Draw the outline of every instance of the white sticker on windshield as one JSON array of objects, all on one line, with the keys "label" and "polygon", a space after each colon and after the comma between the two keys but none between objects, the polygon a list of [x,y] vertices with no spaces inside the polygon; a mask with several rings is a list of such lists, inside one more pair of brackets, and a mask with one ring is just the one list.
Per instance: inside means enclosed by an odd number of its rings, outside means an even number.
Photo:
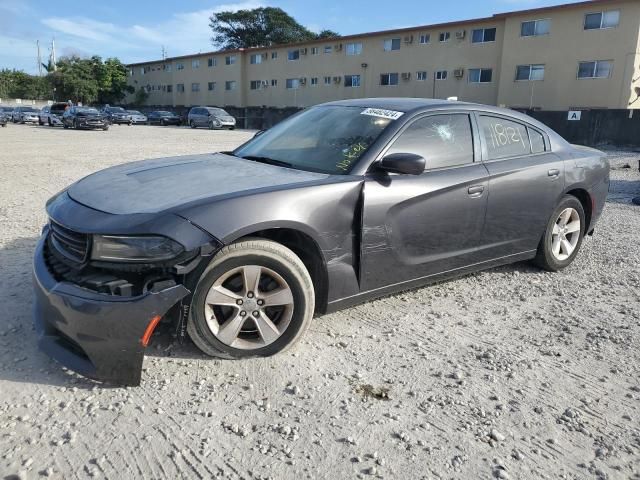
[{"label": "white sticker on windshield", "polygon": [[394,120],[396,120],[402,116],[404,112],[382,109],[374,108],[367,108],[360,114],[365,115],[372,116]]}]

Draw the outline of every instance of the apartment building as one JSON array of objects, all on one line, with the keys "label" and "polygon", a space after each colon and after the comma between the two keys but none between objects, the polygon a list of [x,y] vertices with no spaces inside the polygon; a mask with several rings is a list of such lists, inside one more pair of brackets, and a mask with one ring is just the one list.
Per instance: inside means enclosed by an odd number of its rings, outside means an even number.
[{"label": "apartment building", "polygon": [[149,94],[148,105],[179,106],[206,105],[245,107],[304,107],[332,100],[365,97],[411,97],[440,98],[457,97],[461,100],[509,107],[554,110],[600,108],[620,109],[640,107],[640,0],[593,0],[584,2],[498,14],[486,18],[345,36],[334,39],[268,47],[209,52],[129,65],[130,71],[129,83],[137,89],[144,88]]}]

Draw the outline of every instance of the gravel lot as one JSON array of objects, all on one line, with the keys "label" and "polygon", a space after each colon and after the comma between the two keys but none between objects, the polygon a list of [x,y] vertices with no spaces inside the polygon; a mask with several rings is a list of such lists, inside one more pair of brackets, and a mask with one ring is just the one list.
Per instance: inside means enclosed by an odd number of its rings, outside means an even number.
[{"label": "gravel lot", "polygon": [[639,153],[610,152],[613,167],[610,199],[594,236],[586,240],[575,264],[560,274],[545,273],[522,263],[390,297],[317,319],[302,342],[288,353],[271,358],[237,362],[206,359],[190,342],[180,344],[167,332],[154,336],[147,355],[141,388],[105,388],[64,370],[36,349],[31,320],[30,258],[45,217],[44,202],[63,187],[91,172],[115,164],[145,158],[225,150],[247,139],[251,133],[137,126],[90,132],[11,125],[0,131],[0,305],[0,478],[227,478],[260,479],[341,478],[468,479],[582,478],[640,479],[640,207],[631,205],[629,200],[640,193]]}]

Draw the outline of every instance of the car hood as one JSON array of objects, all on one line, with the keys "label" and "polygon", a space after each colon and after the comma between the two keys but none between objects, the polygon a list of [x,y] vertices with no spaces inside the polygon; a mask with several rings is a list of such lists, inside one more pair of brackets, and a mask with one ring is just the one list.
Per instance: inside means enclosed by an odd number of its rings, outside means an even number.
[{"label": "car hood", "polygon": [[68,190],[69,196],[76,201],[93,209],[114,214],[156,213],[207,199],[253,192],[259,189],[273,189],[298,184],[305,184],[325,180],[329,175],[303,171],[259,163],[224,154],[206,154],[149,160],[111,167],[88,176],[73,184]]}]

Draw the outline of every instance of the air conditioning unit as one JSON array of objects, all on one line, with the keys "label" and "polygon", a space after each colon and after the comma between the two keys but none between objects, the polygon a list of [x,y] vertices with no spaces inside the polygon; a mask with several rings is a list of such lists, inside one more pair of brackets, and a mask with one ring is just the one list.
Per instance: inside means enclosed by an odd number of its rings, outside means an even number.
[{"label": "air conditioning unit", "polygon": [[411,36],[405,36],[404,38],[404,42],[405,44],[409,44],[413,43],[414,38],[413,35],[409,35]]},{"label": "air conditioning unit", "polygon": [[462,78],[464,75],[464,69],[462,68],[457,68],[459,69],[455,69],[453,73],[455,78]]},{"label": "air conditioning unit", "polygon": [[406,81],[410,80],[411,76],[411,73],[409,72],[403,72],[401,75],[402,79]]},{"label": "air conditioning unit", "polygon": [[341,83],[342,77],[340,76],[334,76],[333,78],[333,82],[337,84]]},{"label": "air conditioning unit", "polygon": [[456,38],[460,40],[463,40],[466,36],[466,30],[460,30],[455,33]]},{"label": "air conditioning unit", "polygon": [[343,47],[344,46],[340,43],[341,44],[336,44],[334,48],[335,51],[341,51]]},{"label": "air conditioning unit", "polygon": [[306,78],[302,77],[304,78],[300,78],[299,81],[300,85],[306,85],[306,80],[307,82]]},{"label": "air conditioning unit", "polygon": [[301,49],[300,50],[300,54],[302,55],[306,55],[307,53],[307,48],[303,48]]}]

